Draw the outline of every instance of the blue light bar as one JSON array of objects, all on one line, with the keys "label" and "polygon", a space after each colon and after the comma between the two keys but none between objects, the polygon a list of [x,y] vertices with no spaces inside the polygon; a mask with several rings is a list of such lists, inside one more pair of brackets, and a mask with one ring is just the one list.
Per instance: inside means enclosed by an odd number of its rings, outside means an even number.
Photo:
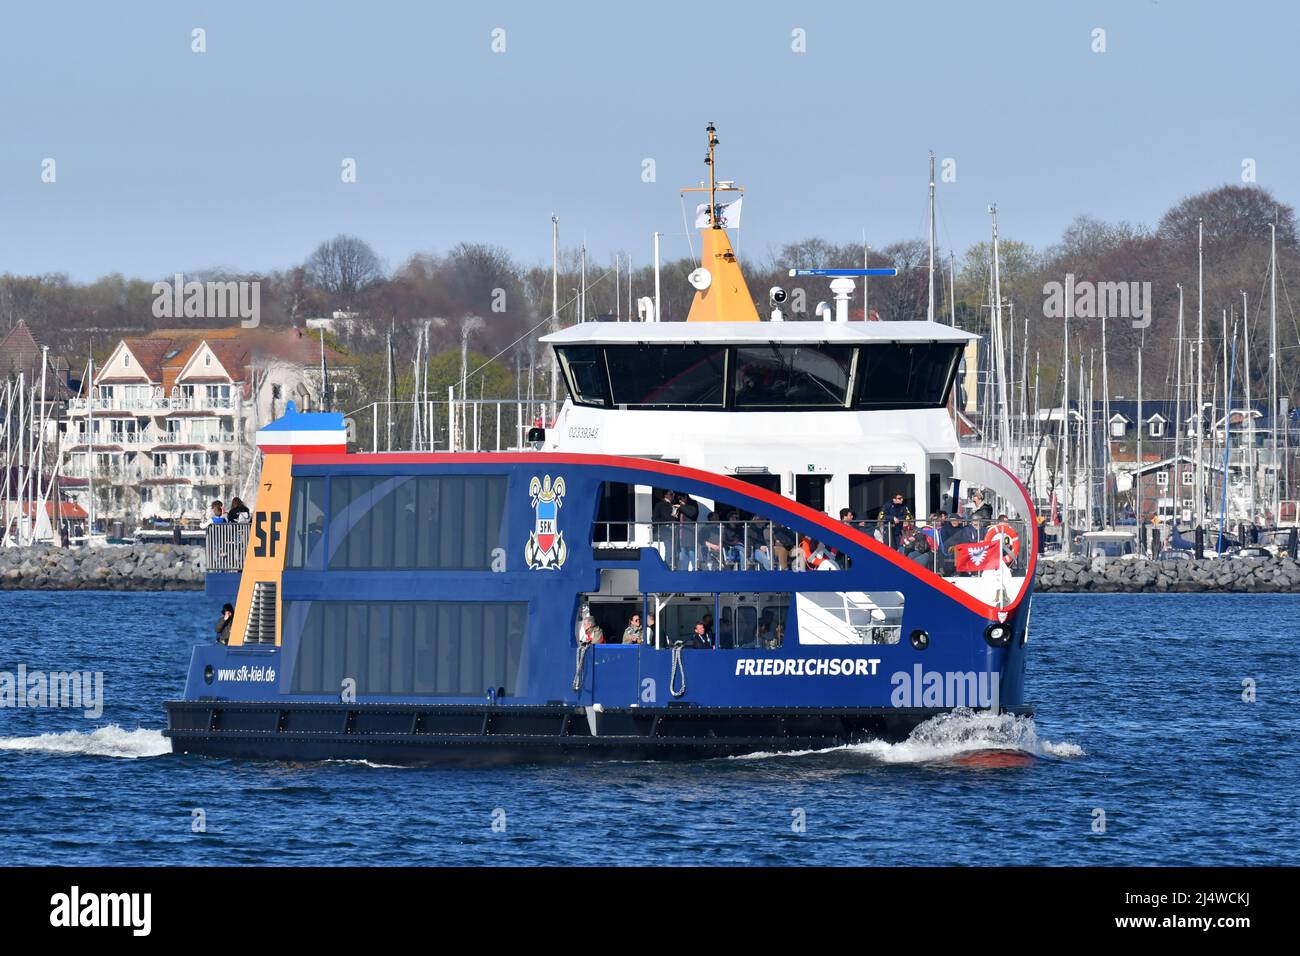
[{"label": "blue light bar", "polygon": [[841,269],[789,269],[789,276],[794,277],[814,276],[821,277],[858,277],[881,276],[897,276],[898,272],[897,268],[843,268]]}]

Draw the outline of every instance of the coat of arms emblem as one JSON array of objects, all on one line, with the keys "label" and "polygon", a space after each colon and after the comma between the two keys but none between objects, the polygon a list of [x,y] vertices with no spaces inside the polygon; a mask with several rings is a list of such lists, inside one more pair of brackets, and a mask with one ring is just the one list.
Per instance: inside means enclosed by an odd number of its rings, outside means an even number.
[{"label": "coat of arms emblem", "polygon": [[557,476],[553,483],[550,475],[539,478],[535,476],[530,480],[529,493],[535,516],[535,526],[525,547],[525,560],[529,569],[543,569],[558,570],[564,563],[567,557],[567,547],[558,528],[558,515],[565,492],[565,483],[563,477]]}]

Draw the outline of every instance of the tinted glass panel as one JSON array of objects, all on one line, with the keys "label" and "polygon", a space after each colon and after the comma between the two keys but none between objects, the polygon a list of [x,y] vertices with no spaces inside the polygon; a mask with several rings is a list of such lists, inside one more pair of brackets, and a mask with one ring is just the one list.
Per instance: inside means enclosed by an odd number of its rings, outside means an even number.
[{"label": "tinted glass panel", "polygon": [[500,546],[507,482],[505,477],[373,477],[337,476],[330,480],[329,569],[334,570],[410,569],[431,570],[489,570],[492,550]]},{"label": "tinted glass panel", "polygon": [[694,406],[722,407],[724,399],[725,348],[698,346],[619,346],[606,349],[613,404],[649,407]]},{"label": "tinted glass panel", "polygon": [[598,347],[574,347],[556,348],[574,392],[574,401],[580,404],[603,406],[608,402],[608,385],[602,353]]},{"label": "tinted glass panel", "polygon": [[314,602],[285,602],[286,651],[291,664],[291,693],[338,695],[345,679],[353,679],[359,695],[413,694],[481,697],[487,689],[505,688],[507,695],[515,693],[526,632],[527,606],[524,602]]},{"label": "tinted glass panel", "polygon": [[326,480],[322,478],[294,478],[292,497],[291,496],[289,550],[286,562],[287,568],[322,570],[323,566],[324,545],[323,536]]},{"label": "tinted glass panel", "polygon": [[734,406],[738,408],[797,407],[844,407],[854,349],[850,346],[806,345],[790,346],[739,346],[735,349]]},{"label": "tinted glass panel", "polygon": [[884,345],[872,345],[862,347],[859,362],[856,408],[911,408],[942,407],[945,402],[947,390],[961,347],[953,343],[897,343]]}]

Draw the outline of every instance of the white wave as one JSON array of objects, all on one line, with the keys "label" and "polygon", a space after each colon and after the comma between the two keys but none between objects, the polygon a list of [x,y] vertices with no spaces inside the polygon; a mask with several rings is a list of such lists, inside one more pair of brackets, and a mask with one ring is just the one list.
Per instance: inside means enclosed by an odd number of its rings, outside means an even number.
[{"label": "white wave", "polygon": [[961,709],[932,718],[915,728],[906,740],[893,744],[882,741],[873,741],[847,746],[847,750],[868,755],[882,762],[898,764],[940,762],[983,751],[998,751],[1020,753],[1035,757],[1071,758],[1085,755],[1083,749],[1074,743],[1058,743],[1039,738],[1033,717],[1007,714],[994,714]]},{"label": "white wave", "polygon": [[126,730],[113,723],[88,732],[73,731],[42,734],[37,736],[0,738],[0,750],[79,754],[131,759],[163,755],[172,752],[171,742],[160,730],[144,728]]},{"label": "white wave", "polygon": [[744,755],[735,759],[763,759],[773,757],[793,757],[840,752],[866,756],[881,763],[898,764],[944,763],[971,754],[990,751],[1018,753],[1033,757],[1069,758],[1085,756],[1084,750],[1077,744],[1065,742],[1058,743],[1039,738],[1032,717],[989,713],[960,709],[933,718],[917,726],[905,740],[895,743],[878,740],[823,749],[775,753],[763,752]]}]

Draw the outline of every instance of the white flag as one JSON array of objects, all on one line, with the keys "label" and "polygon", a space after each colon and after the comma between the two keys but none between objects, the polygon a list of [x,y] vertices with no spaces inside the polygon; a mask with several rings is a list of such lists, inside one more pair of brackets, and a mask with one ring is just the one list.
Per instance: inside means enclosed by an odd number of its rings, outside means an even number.
[{"label": "white flag", "polygon": [[[740,228],[742,196],[729,203],[719,203],[717,208],[718,224],[723,228]],[[696,211],[695,228],[701,229],[710,227],[707,203],[697,205]]]}]

